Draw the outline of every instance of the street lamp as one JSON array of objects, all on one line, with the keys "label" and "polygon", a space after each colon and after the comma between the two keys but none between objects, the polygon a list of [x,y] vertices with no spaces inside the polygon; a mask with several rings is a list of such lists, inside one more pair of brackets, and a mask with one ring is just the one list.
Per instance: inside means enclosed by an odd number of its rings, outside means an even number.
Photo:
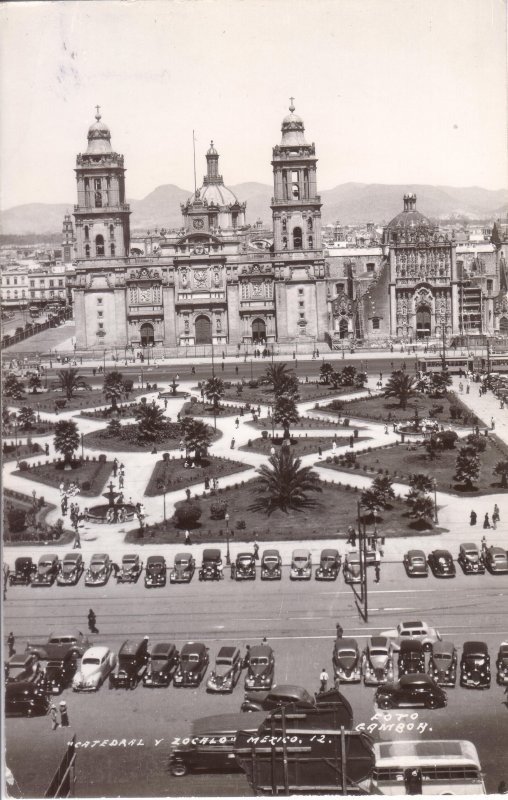
[{"label": "street lamp", "polygon": [[84,460],[84,435],[85,434],[81,433],[81,457],[82,463]]},{"label": "street lamp", "polygon": [[437,498],[437,482],[435,478],[433,479],[434,499],[434,523],[438,524],[438,519]]},{"label": "street lamp", "polygon": [[229,513],[226,512],[225,516],[226,528],[227,551],[226,552],[226,560],[227,566],[231,564],[230,554],[229,543],[229,521],[230,517]]}]

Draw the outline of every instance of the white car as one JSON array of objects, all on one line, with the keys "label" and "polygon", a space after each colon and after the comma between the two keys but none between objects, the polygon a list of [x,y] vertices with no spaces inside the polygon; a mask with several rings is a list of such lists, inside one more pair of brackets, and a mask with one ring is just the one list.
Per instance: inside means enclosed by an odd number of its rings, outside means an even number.
[{"label": "white car", "polygon": [[115,668],[117,662],[117,658],[115,653],[105,646],[93,646],[86,651],[83,656],[78,670],[74,676],[72,685],[73,691],[97,691],[108,676],[111,671]]},{"label": "white car", "polygon": [[438,630],[429,626],[426,622],[418,620],[414,621],[402,622],[398,624],[397,628],[381,632],[380,636],[389,638],[392,643],[392,649],[397,652],[400,648],[400,642],[404,640],[411,639],[419,640],[423,644],[424,650],[428,651],[432,650],[432,645],[438,641],[442,641],[442,637]]}]

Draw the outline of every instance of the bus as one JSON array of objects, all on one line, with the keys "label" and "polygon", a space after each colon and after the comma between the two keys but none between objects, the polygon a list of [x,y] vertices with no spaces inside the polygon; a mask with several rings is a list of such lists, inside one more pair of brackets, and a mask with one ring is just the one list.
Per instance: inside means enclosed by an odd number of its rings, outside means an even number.
[{"label": "bus", "polygon": [[476,748],[471,742],[464,740],[429,740],[407,741],[400,740],[374,743],[375,765],[371,779],[371,790],[389,795],[412,794],[462,794],[486,794],[482,770]]},{"label": "bus", "polygon": [[31,318],[34,319],[39,317],[41,312],[40,308],[37,306],[33,305],[29,307],[29,313]]},{"label": "bus", "polygon": [[[458,373],[462,370],[465,373],[474,371],[477,366],[477,361],[474,357],[466,356],[459,356],[455,357],[445,356],[446,369],[451,373]],[[443,358],[438,356],[420,358],[418,361],[420,371],[424,373],[429,373],[435,371],[442,371],[443,365]]]}]

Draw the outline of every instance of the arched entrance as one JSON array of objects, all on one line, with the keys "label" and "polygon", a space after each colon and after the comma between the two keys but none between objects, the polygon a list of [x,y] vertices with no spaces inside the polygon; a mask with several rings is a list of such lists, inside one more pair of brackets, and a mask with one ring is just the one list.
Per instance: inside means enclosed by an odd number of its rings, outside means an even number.
[{"label": "arched entrance", "polygon": [[423,305],[418,307],[416,314],[416,333],[417,339],[422,339],[430,337],[431,331],[431,312],[429,306]]},{"label": "arched entrance", "polygon": [[339,324],[339,338],[342,339],[348,338],[348,323],[347,319],[343,318],[341,318]]},{"label": "arched entrance", "polygon": [[212,324],[210,319],[204,315],[199,315],[195,321],[195,344],[212,344]]},{"label": "arched entrance", "polygon": [[258,318],[253,321],[252,326],[252,342],[258,342],[262,340],[266,340],[266,325],[263,319]]},{"label": "arched entrance", "polygon": [[143,347],[154,344],[154,326],[150,323],[144,323],[141,327],[140,331],[141,345]]},{"label": "arched entrance", "polygon": [[504,317],[500,319],[499,330],[500,334],[504,336],[508,336],[508,318]]}]

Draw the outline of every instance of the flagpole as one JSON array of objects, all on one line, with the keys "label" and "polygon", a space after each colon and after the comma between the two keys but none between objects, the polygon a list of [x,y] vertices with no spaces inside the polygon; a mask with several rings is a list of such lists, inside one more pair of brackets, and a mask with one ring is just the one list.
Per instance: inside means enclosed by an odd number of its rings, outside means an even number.
[{"label": "flagpole", "polygon": [[195,132],[193,129],[193,156],[194,176],[194,188],[195,194],[197,189],[196,178],[196,166],[195,145]]}]

